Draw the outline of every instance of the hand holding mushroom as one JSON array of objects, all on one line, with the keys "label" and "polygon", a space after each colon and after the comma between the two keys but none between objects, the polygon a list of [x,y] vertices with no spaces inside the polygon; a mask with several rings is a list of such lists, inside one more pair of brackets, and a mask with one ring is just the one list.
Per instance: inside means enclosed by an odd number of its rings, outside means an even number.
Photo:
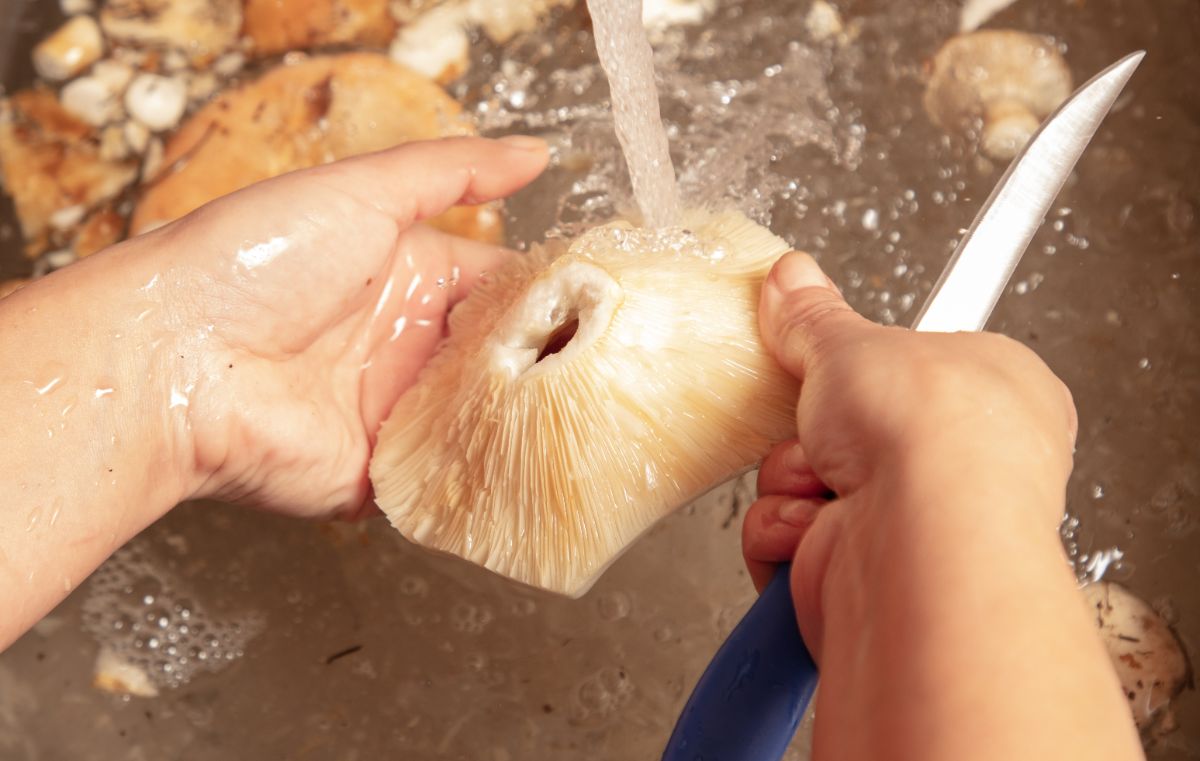
[{"label": "hand holding mushroom", "polygon": [[782,562],[791,561],[791,588],[800,628],[822,671],[815,720],[814,759],[914,758],[929,759],[1139,759],[1143,755],[1125,697],[1066,559],[1058,531],[1077,424],[1070,394],[1034,354],[1014,341],[994,334],[932,334],[880,327],[854,313],[809,257],[792,253],[777,264],[764,287],[760,317],[764,341],[784,368],[802,380],[796,439],[776,446],[759,469],[759,497],[744,519],[743,544],[748,567],[760,589]]},{"label": "hand holding mushroom", "polygon": [[6,421],[0,442],[0,590],[0,605],[13,613],[0,619],[0,648],[49,610],[114,550],[181,500],[209,495],[308,517],[353,517],[368,510],[367,460],[374,433],[400,393],[411,383],[442,338],[447,310],[485,273],[508,257],[502,248],[454,237],[420,224],[456,204],[481,204],[511,193],[541,173],[548,156],[541,140],[463,138],[405,146],[276,178],[220,199],[167,226],[96,254],[0,299],[0,416]]}]

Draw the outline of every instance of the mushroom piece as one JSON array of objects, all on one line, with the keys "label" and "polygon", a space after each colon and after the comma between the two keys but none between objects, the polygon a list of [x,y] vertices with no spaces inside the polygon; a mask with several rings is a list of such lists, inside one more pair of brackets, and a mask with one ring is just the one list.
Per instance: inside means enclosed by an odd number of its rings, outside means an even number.
[{"label": "mushroom piece", "polygon": [[157,686],[146,671],[139,666],[129,662],[107,647],[101,647],[94,666],[93,685],[96,689],[113,694],[148,698],[157,697],[159,693]]},{"label": "mushroom piece", "polygon": [[986,155],[999,160],[1011,159],[1020,151],[1040,126],[1041,120],[1068,98],[1072,90],[1072,77],[1064,60],[1050,39],[1022,32],[1007,30],[986,30],[955,36],[941,48],[930,63],[924,106],[933,122],[946,131],[968,130],[976,119],[982,119],[981,148]]},{"label": "mushroom piece", "polygon": [[[470,125],[461,118],[461,107],[433,82],[377,53],[351,53],[313,58],[291,65],[279,65],[257,80],[221,94],[186,121],[167,142],[159,169],[147,168],[147,185],[131,219],[131,233],[136,235],[183,216],[211,200],[270,177],[411,141],[472,132]],[[502,240],[502,224],[499,214],[490,206],[457,207],[430,222],[453,233],[491,242]]]},{"label": "mushroom piece", "polygon": [[777,442],[794,434],[797,385],[762,348],[755,311],[764,277],[789,245],[736,212],[714,215],[696,212],[685,219],[686,229],[650,231],[619,222],[590,230],[569,245],[553,240],[488,275],[450,315],[450,337],[413,386],[401,396],[381,429],[369,471],[379,506],[402,535],[425,547],[457,555],[517,581],[570,596],[580,596],[632,542],[664,516],[752,466]]},{"label": "mushroom piece", "polygon": [[100,155],[99,137],[95,129],[65,111],[51,91],[28,90],[16,93],[0,105],[0,172],[6,189],[13,199],[29,257],[35,257],[46,249],[55,215],[68,208],[90,209],[117,196],[137,178],[136,162],[125,160],[106,160]]},{"label": "mushroom piece", "polygon": [[1111,582],[1099,582],[1084,586],[1083,593],[1088,605],[1094,612],[1099,629],[1130,705],[1137,727],[1145,733],[1168,731],[1175,726],[1169,707],[1170,703],[1191,681],[1190,667],[1181,643],[1165,621],[1152,607],[1123,587]]},{"label": "mushroom piece", "polygon": [[34,48],[33,63],[38,74],[47,80],[56,81],[65,80],[82,72],[100,57],[103,51],[103,41],[100,29],[95,20],[89,16],[79,15],[70,19]]},{"label": "mushroom piece", "polygon": [[124,43],[185,52],[194,64],[206,64],[237,43],[243,19],[241,0],[107,0],[100,13],[100,23],[105,33],[113,39]]},{"label": "mushroom piece", "polygon": [[253,53],[258,56],[267,56],[326,45],[357,44],[377,47],[387,44],[397,26],[388,9],[388,0],[279,0],[245,0],[243,32],[251,42]]}]

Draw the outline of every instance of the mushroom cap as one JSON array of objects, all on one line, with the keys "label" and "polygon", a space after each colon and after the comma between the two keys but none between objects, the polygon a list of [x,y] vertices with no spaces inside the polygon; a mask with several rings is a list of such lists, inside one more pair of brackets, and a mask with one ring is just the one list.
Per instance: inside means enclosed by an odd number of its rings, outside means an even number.
[{"label": "mushroom cap", "polygon": [[1039,119],[1044,118],[1070,96],[1072,88],[1072,78],[1065,61],[1052,41],[1045,37],[1012,30],[984,30],[956,36],[947,41],[932,59],[924,100],[925,109],[933,121],[942,128],[951,131],[961,129],[976,118],[984,117],[990,104],[1016,102]]},{"label": "mushroom cap", "polygon": [[[162,176],[151,178],[130,222],[134,235],[183,216],[211,200],[258,182],[287,172],[385,148],[404,142],[471,133],[471,128],[461,117],[461,107],[435,83],[377,53],[349,53],[276,66],[258,80],[221,94],[184,123],[166,144]],[[430,221],[433,225],[453,233],[490,242],[500,242],[503,227],[498,213],[489,206],[457,207]]]},{"label": "mushroom cap", "polygon": [[794,434],[798,384],[764,351],[759,338],[756,313],[761,284],[774,261],[789,249],[786,243],[737,213],[689,213],[683,229],[655,232],[617,222],[591,230],[569,245],[554,240],[490,274],[450,316],[450,336],[415,384],[399,400],[381,429],[369,471],[379,506],[402,535],[423,546],[457,555],[521,582],[571,596],[583,594],[607,566],[657,520],[756,463],[773,444]]},{"label": "mushroom cap", "polygon": [[1162,718],[1170,702],[1191,679],[1190,667],[1181,644],[1173,631],[1152,607],[1120,585],[1110,582],[1097,582],[1083,588],[1084,597],[1096,616],[1097,623],[1139,728],[1145,730]]}]

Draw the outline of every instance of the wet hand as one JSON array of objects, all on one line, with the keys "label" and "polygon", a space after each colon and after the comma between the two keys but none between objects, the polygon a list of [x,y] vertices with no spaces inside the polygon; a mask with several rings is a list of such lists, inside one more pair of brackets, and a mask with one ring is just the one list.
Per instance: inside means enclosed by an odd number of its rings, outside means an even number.
[{"label": "wet hand", "polygon": [[133,241],[156,266],[174,320],[171,371],[171,406],[187,410],[182,423],[191,441],[194,495],[251,504],[300,516],[352,518],[370,510],[367,463],[375,432],[397,398],[414,380],[443,335],[446,313],[486,271],[500,265],[509,251],[451,236],[420,224],[457,204],[476,204],[509,195],[536,177],[548,161],[545,144],[531,138],[503,140],[461,139],[417,143],[277,178],[218,200],[182,220]]},{"label": "wet hand", "polygon": [[780,363],[802,381],[797,439],[777,446],[763,462],[759,475],[759,498],[746,515],[742,544],[748,566],[760,590],[781,562],[793,561],[792,586],[802,633],[819,656],[828,595],[861,591],[871,575],[856,559],[871,552],[872,543],[915,539],[930,551],[940,542],[960,541],[950,523],[936,513],[949,501],[968,511],[1000,502],[1034,531],[1055,531],[1062,513],[1064,485],[1071,469],[1076,420],[1069,392],[1034,353],[1014,341],[995,334],[923,334],[875,325],[851,310],[831,282],[808,256],[793,252],[778,262],[764,287],[759,319],[763,340]]}]

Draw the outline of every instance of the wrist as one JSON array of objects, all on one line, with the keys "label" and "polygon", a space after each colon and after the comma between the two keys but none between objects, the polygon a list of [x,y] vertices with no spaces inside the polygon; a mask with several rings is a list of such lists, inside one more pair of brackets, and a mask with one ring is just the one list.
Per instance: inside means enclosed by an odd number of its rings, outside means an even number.
[{"label": "wrist", "polygon": [[46,283],[65,293],[73,294],[73,318],[87,320],[77,349],[83,367],[89,367],[95,384],[83,383],[84,393],[94,384],[91,394],[97,402],[110,402],[98,406],[100,430],[108,430],[112,457],[121,461],[144,478],[142,504],[130,507],[140,513],[139,523],[146,525],[194,494],[199,482],[188,406],[189,382],[185,349],[188,331],[179,312],[179,284],[172,281],[172,272],[134,240],[75,264],[59,284]]}]

